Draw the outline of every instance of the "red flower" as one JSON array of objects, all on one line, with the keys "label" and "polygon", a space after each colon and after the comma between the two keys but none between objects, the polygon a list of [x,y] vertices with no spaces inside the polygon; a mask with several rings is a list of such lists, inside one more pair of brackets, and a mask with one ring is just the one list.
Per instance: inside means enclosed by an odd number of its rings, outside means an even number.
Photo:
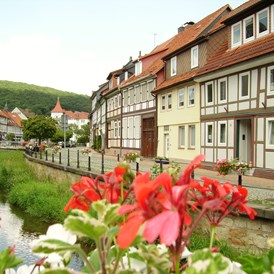
[{"label": "red flower", "polygon": [[161,243],[168,245],[170,245],[178,238],[182,225],[190,225],[192,220],[186,209],[188,207],[186,198],[187,186],[182,185],[178,186],[172,186],[172,178],[169,174],[164,172],[157,177],[152,181],[149,180],[150,177],[148,173],[137,177],[134,182],[134,187],[137,204],[128,206],[129,205],[122,206],[119,211],[119,214],[122,215],[131,212],[127,218],[125,224],[119,232],[117,240],[119,247],[126,248],[131,244],[139,230],[140,226],[144,223],[143,237],[149,242],[153,242],[159,235]]},{"label": "red flower", "polygon": [[73,209],[77,208],[88,212],[90,205],[91,202],[96,201],[102,198],[100,194],[96,189],[96,184],[93,178],[85,176],[83,176],[80,181],[72,185],[71,190],[75,192],[75,193],[71,198],[67,204],[64,209],[65,213],[69,211],[69,209]]}]

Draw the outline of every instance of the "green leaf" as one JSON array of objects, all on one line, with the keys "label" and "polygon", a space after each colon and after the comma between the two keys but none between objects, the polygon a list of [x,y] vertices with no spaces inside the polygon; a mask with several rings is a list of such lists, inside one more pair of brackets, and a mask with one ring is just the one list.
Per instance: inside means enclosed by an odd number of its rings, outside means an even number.
[{"label": "green leaf", "polygon": [[10,254],[11,249],[9,248],[5,250],[3,250],[0,254],[0,273],[4,273],[4,270],[8,268],[12,268],[15,267],[23,262],[23,259],[16,257],[16,255],[12,254]]},{"label": "green leaf", "polygon": [[79,236],[85,236],[95,240],[98,240],[100,236],[102,236],[107,230],[107,229],[106,225],[92,217],[87,213],[79,210],[75,210],[72,212],[78,216],[75,216],[71,215],[67,217],[64,223],[64,226],[72,232]]},{"label": "green leaf", "polygon": [[59,253],[60,252],[72,251],[76,249],[75,248],[74,246],[62,241],[54,239],[47,239],[36,244],[32,249],[33,252],[36,253],[42,253],[49,254],[55,252]]},{"label": "green leaf", "polygon": [[99,200],[92,203],[92,208],[97,212],[98,220],[100,220],[104,214],[104,213],[106,209],[106,200]]}]

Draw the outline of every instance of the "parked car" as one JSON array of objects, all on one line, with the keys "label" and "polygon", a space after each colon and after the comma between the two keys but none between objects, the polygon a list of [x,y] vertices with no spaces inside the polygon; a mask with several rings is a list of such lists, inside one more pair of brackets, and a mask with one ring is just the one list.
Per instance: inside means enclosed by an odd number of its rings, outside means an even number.
[{"label": "parked car", "polygon": [[[66,141],[66,147],[76,147],[76,143],[72,141],[68,141],[67,143]],[[62,147],[63,149],[64,147],[64,143],[65,142],[62,141],[58,142],[58,145]]]}]

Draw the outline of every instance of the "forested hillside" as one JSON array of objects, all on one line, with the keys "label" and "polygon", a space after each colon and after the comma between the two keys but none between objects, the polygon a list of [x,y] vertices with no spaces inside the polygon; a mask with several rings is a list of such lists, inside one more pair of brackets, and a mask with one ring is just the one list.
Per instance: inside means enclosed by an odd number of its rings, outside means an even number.
[{"label": "forested hillside", "polygon": [[37,114],[50,115],[51,110],[53,109],[56,103],[58,97],[63,108],[67,110],[76,111],[81,111],[90,112],[91,107],[90,98],[89,96],[76,94],[71,92],[62,91],[47,87],[43,87],[24,83],[7,81],[0,80],[0,109],[3,109],[7,101],[8,109],[10,111],[17,107],[24,109],[28,108],[32,112]]}]

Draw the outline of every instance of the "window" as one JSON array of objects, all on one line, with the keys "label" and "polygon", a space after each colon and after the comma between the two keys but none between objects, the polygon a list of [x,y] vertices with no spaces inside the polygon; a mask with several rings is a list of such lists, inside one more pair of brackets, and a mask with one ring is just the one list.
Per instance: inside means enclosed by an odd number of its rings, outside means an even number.
[{"label": "window", "polygon": [[272,24],[271,22],[272,27],[271,28],[272,32],[274,32],[274,5],[272,5],[271,8],[271,14],[272,22],[271,20]]},{"label": "window", "polygon": [[128,105],[128,92],[126,89],[124,92],[124,97],[123,95],[124,99],[124,106],[127,107]]},{"label": "window", "polygon": [[185,128],[184,126],[180,126],[179,129],[179,147],[185,147]]},{"label": "window", "polygon": [[172,109],[172,94],[168,94],[168,103],[167,101],[168,105],[168,109]]},{"label": "window", "polygon": [[179,89],[178,92],[178,107],[180,108],[184,107],[184,89]]},{"label": "window", "polygon": [[226,143],[226,123],[220,123],[219,126],[219,145],[225,145]]},{"label": "window", "polygon": [[274,118],[270,118],[268,119],[267,120],[267,145],[271,147],[272,148],[274,148]]},{"label": "window", "polygon": [[147,85],[146,84],[142,84],[141,89],[143,90],[141,91],[142,93],[141,99],[143,102],[147,100]]},{"label": "window", "polygon": [[134,88],[131,88],[129,91],[129,103],[130,105],[134,104],[135,94],[134,95],[135,91],[134,93]]},{"label": "window", "polygon": [[114,137],[118,137],[118,129],[117,122],[114,122]]},{"label": "window", "polygon": [[135,102],[138,103],[140,102],[140,94],[141,96],[140,91],[140,86],[135,86]]},{"label": "window", "polygon": [[195,102],[195,91],[194,86],[192,86],[188,88],[188,106],[194,106]]},{"label": "window", "polygon": [[245,19],[244,18],[243,24],[244,22],[244,42],[248,42],[254,39],[254,16],[251,16],[249,17]]},{"label": "window", "polygon": [[233,25],[232,26],[232,34],[231,32],[232,38],[231,38],[232,40],[232,47],[236,47],[240,45],[241,45],[241,39],[242,33],[241,26],[241,22],[240,22],[238,23],[237,23]]},{"label": "window", "polygon": [[135,74],[136,76],[140,74],[141,74],[142,70],[142,62],[140,61],[136,63],[135,64]]},{"label": "window", "polygon": [[189,146],[190,148],[194,148],[195,146],[195,127],[196,126],[193,125],[189,126]]},{"label": "window", "polygon": [[207,135],[207,139],[206,143],[209,144],[213,144],[213,124],[207,124],[207,129],[206,127],[207,132],[206,137]]},{"label": "window", "polygon": [[128,71],[125,71],[125,77],[124,75],[126,81],[127,79],[128,81]]},{"label": "window", "polygon": [[219,101],[222,102],[226,102],[227,98],[227,83],[226,79],[221,79],[218,81],[219,95]]},{"label": "window", "polygon": [[213,82],[209,82],[211,83],[206,83],[206,100],[207,104],[213,104]]},{"label": "window", "polygon": [[241,74],[240,75],[240,98],[245,98],[249,96],[249,87],[250,89],[249,80],[249,73],[243,73]]},{"label": "window", "polygon": [[191,49],[191,68],[197,67],[198,65],[198,45],[192,48]]},{"label": "window", "polygon": [[177,69],[177,57],[176,56],[172,58],[171,59],[171,76],[172,76],[176,75]]},{"label": "window", "polygon": [[162,96],[161,105],[161,110],[165,110],[165,96]]},{"label": "window", "polygon": [[268,68],[268,94],[273,94],[274,92],[274,66],[272,66]]},{"label": "window", "polygon": [[258,37],[266,34],[269,32],[269,21],[268,8],[266,9],[261,11],[257,13],[257,35]]},{"label": "window", "polygon": [[114,102],[115,105],[115,108],[119,107],[118,106],[118,96],[115,96],[114,100],[115,104]]},{"label": "window", "polygon": [[121,94],[119,94],[118,97],[118,107],[121,107]]}]

